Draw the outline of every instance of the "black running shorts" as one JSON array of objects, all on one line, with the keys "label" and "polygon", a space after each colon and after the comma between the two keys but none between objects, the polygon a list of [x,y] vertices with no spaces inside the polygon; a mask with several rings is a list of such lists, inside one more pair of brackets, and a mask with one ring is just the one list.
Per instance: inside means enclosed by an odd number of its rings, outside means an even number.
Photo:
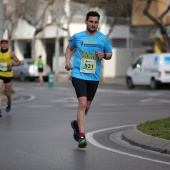
[{"label": "black running shorts", "polygon": [[12,81],[12,77],[4,77],[0,76],[0,80],[3,80],[4,83],[10,83]]},{"label": "black running shorts", "polygon": [[39,67],[38,70],[39,73],[42,73],[43,71],[43,67]]},{"label": "black running shorts", "polygon": [[72,83],[74,87],[76,92],[77,98],[85,96],[85,98],[86,96],[88,101],[92,101],[94,97],[98,87],[99,81],[94,81],[84,80],[72,77]]}]

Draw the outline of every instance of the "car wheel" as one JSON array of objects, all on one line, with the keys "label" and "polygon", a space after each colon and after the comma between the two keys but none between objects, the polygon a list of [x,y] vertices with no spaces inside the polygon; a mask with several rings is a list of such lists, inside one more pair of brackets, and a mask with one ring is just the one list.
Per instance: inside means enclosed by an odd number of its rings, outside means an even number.
[{"label": "car wheel", "polygon": [[25,77],[23,73],[20,73],[20,81],[25,81]]},{"label": "car wheel", "polygon": [[126,82],[127,86],[129,89],[133,89],[134,87],[134,85],[131,77],[127,77]]},{"label": "car wheel", "polygon": [[153,78],[152,77],[150,84],[150,88],[154,90],[154,89],[158,89],[158,82]]}]

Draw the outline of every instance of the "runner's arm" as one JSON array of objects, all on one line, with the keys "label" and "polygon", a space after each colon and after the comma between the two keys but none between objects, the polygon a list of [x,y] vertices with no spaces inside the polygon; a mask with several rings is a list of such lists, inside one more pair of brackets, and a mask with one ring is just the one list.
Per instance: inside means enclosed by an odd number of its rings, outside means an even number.
[{"label": "runner's arm", "polygon": [[10,55],[11,57],[14,61],[13,63],[8,64],[8,66],[13,67],[13,66],[17,66],[21,65],[21,63],[17,57],[14,52],[11,51]]},{"label": "runner's arm", "polygon": [[72,50],[74,50],[70,47],[69,43],[68,45],[65,52],[65,69],[68,71],[72,69],[71,60],[72,54]]},{"label": "runner's arm", "polygon": [[112,57],[112,52],[108,53],[105,53],[104,57],[102,57],[106,60],[110,60]]},{"label": "runner's arm", "polygon": [[112,52],[108,53],[105,53],[98,51],[96,52],[96,56],[100,59],[110,60],[112,57]]}]

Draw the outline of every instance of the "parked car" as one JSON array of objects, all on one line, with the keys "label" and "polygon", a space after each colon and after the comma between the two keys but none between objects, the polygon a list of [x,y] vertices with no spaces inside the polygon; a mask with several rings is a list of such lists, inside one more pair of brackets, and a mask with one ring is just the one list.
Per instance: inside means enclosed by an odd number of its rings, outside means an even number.
[{"label": "parked car", "polygon": [[[18,78],[22,81],[26,80],[26,79],[34,81],[37,77],[38,79],[38,69],[36,65],[34,65],[34,62],[36,62],[32,59],[25,59],[21,61],[21,65],[19,66],[13,67],[14,76],[13,77],[18,79]],[[45,67],[44,65],[43,78],[44,76],[44,81],[48,81],[48,74],[50,70],[50,66],[46,65]]]},{"label": "parked car", "polygon": [[162,84],[170,84],[170,53],[166,53],[158,54],[152,53],[150,54],[144,54],[137,57],[127,71],[126,75],[126,79],[127,87],[129,88],[133,88],[137,85],[145,85],[150,86],[151,89],[157,89]]}]

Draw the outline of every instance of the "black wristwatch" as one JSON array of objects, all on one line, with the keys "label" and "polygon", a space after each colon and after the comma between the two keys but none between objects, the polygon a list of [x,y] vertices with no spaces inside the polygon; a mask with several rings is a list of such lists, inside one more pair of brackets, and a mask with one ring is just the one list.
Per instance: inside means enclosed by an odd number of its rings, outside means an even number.
[{"label": "black wristwatch", "polygon": [[105,53],[103,58],[106,59],[106,55]]}]

